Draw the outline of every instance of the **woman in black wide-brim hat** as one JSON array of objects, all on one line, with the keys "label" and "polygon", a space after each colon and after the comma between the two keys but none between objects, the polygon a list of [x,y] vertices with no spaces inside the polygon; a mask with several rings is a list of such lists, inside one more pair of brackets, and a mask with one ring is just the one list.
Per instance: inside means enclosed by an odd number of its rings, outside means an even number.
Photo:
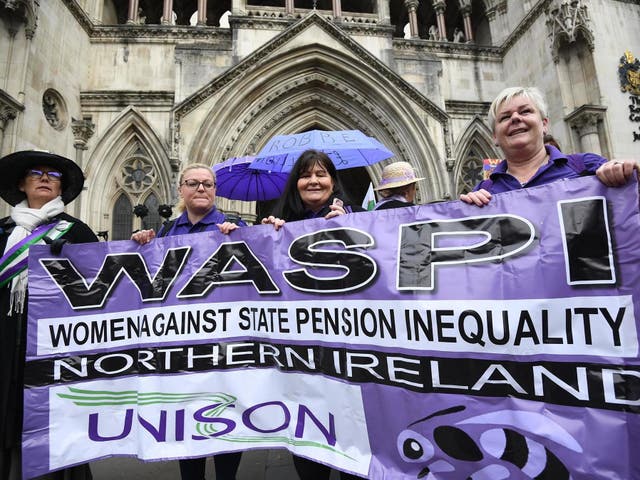
[{"label": "woman in black wide-brim hat", "polygon": [[[65,242],[76,243],[97,242],[97,237],[86,224],[64,212],[64,207],[79,195],[83,188],[84,178],[82,171],[72,160],[43,151],[20,151],[0,158],[0,197],[12,206],[11,215],[0,220],[0,320],[0,444],[2,455],[0,459],[0,479],[21,479],[21,436],[23,412],[23,378],[26,342],[27,298],[27,258],[29,245],[50,243],[53,253],[58,253]],[[86,464],[68,470],[53,473],[43,478],[61,478],[82,479],[91,478],[90,470]]]}]

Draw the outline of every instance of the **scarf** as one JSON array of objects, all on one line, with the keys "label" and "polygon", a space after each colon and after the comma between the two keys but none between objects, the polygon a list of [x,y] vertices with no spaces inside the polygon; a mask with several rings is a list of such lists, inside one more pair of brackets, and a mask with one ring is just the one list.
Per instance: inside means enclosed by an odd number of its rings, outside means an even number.
[{"label": "scarf", "polygon": [[[50,222],[58,215],[64,211],[64,204],[60,196],[58,196],[44,205],[39,209],[33,209],[28,207],[27,200],[24,200],[13,207],[10,215],[16,226],[8,237],[5,252],[26,237],[39,225]],[[11,289],[9,310],[8,315],[12,312],[21,313],[24,311],[24,302],[26,294],[27,284],[27,270],[25,270],[11,280]]]}]

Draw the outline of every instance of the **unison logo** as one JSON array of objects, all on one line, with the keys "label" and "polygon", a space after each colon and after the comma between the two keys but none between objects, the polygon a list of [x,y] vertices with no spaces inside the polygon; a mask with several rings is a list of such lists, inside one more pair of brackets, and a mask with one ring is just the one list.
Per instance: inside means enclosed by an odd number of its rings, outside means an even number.
[{"label": "unison logo", "polygon": [[[135,390],[116,391],[102,390],[97,391],[72,387],[68,387],[68,393],[57,393],[58,397],[71,401],[77,406],[92,409],[88,415],[87,428],[88,438],[95,442],[111,442],[123,440],[140,430],[134,427],[134,421],[158,443],[192,440],[201,441],[213,438],[228,442],[247,444],[283,444],[318,448],[338,454],[347,458],[352,458],[336,448],[337,438],[334,413],[325,413],[326,421],[304,404],[287,404],[279,400],[258,403],[239,410],[234,396],[224,393],[199,392],[193,393],[143,392]],[[320,433],[324,441],[309,440],[309,433],[313,430]],[[203,403],[202,407],[192,411],[186,407],[194,402]],[[138,407],[153,406],[141,413]],[[123,406],[122,410],[114,413],[113,407]]]}]

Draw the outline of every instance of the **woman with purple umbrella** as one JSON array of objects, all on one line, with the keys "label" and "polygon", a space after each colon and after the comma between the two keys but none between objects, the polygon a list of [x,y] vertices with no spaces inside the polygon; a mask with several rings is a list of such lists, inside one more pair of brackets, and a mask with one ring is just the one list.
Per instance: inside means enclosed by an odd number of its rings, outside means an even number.
[{"label": "woman with purple umbrella", "polygon": [[[293,166],[283,193],[275,208],[274,215],[262,219],[261,224],[272,224],[277,231],[288,221],[294,221],[317,218],[323,218],[328,219],[356,211],[365,211],[362,207],[354,205],[348,205],[340,183],[335,165],[326,153],[315,150],[307,150],[301,154]],[[330,467],[299,456],[293,455],[294,465],[301,480],[328,480],[331,473]],[[360,478],[350,474],[341,473],[341,479],[356,479]]]},{"label": "woman with purple umbrella", "polygon": [[349,205],[337,175],[336,167],[327,154],[316,150],[307,150],[301,154],[295,163],[291,171],[283,194],[275,206],[273,215],[262,219],[261,224],[272,224],[277,231],[285,222],[316,218],[323,218],[328,219],[356,211],[365,211],[358,205]]}]

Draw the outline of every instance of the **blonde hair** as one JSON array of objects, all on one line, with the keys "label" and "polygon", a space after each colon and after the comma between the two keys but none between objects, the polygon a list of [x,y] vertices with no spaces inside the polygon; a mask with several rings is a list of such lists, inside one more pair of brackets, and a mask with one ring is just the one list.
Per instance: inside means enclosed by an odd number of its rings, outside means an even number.
[{"label": "blonde hair", "polygon": [[508,87],[501,91],[491,104],[488,114],[488,120],[492,131],[494,132],[497,113],[498,110],[503,103],[509,101],[515,97],[524,97],[532,101],[543,119],[547,118],[547,114],[548,108],[545,100],[541,92],[536,87]]},{"label": "blonde hair", "polygon": [[[178,185],[179,189],[182,184],[185,176],[188,171],[199,169],[203,169],[207,170],[211,173],[214,183],[216,182],[216,175],[212,167],[204,164],[198,163],[193,163],[186,166],[180,171]],[[186,209],[183,198],[181,196],[175,206],[177,211],[181,213],[185,211]]]}]

